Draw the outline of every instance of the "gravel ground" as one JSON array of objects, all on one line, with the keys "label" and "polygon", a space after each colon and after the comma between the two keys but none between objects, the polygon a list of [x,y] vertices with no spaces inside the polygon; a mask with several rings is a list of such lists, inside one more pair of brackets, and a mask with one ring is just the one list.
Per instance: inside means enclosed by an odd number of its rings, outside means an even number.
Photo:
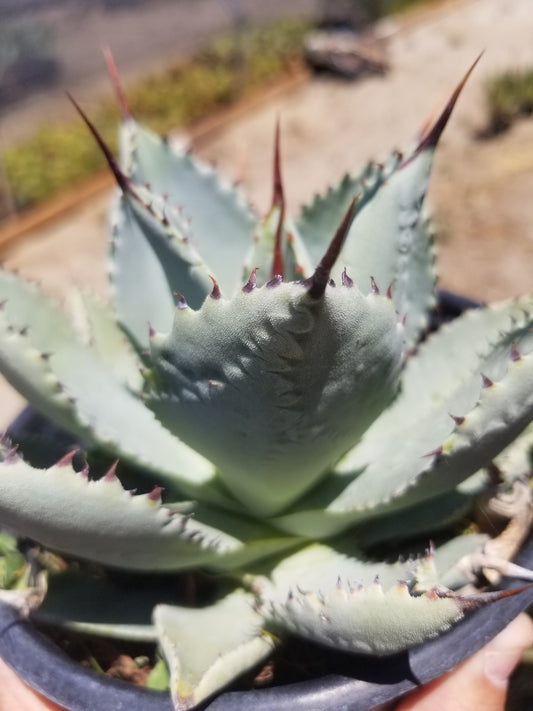
[{"label": "gravel ground", "polygon": [[[273,129],[276,117],[281,117],[284,170],[287,196],[292,211],[340,177],[342,173],[361,166],[369,157],[383,157],[393,146],[401,146],[414,137],[429,115],[444,104],[453,88],[482,49],[486,51],[467,86],[445,134],[436,159],[431,196],[439,232],[441,285],[479,299],[502,298],[530,290],[533,256],[533,122],[520,121],[507,133],[491,141],[477,138],[486,121],[482,87],[487,77],[502,69],[533,65],[533,17],[530,0],[466,0],[446,3],[391,32],[387,48],[392,69],[385,77],[370,78],[354,83],[317,78],[234,121],[201,146],[201,157],[214,161],[228,178],[239,178],[260,210],[266,210],[271,192],[270,178]],[[81,207],[79,212],[44,228],[9,255],[5,264],[39,280],[50,292],[63,296],[73,284],[82,284],[104,293],[105,233],[107,195]],[[7,386],[1,388],[0,421],[7,424],[22,403]]]}]

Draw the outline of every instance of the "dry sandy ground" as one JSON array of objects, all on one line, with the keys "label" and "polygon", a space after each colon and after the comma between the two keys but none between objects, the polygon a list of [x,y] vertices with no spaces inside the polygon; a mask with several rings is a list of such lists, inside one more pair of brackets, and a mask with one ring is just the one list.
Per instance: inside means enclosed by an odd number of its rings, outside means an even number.
[{"label": "dry sandy ground", "polygon": [[[273,128],[276,117],[281,116],[286,193],[293,211],[343,174],[361,166],[369,157],[382,158],[392,147],[405,145],[416,133],[430,113],[444,104],[452,89],[481,50],[486,51],[465,90],[439,148],[430,195],[439,229],[441,285],[480,299],[502,298],[530,290],[533,255],[533,121],[518,122],[507,134],[487,142],[475,138],[484,125],[483,84],[487,77],[502,69],[533,66],[533,8],[530,0],[465,0],[449,3],[392,33],[389,40],[390,73],[383,77],[370,78],[353,83],[318,78],[233,122],[201,147],[201,156],[214,161],[229,178],[242,178],[245,188],[260,209],[266,209],[271,193],[270,176]],[[105,290],[105,218],[107,196],[83,206],[78,213],[41,230],[36,237],[8,255],[5,265],[37,278],[52,292],[61,293],[73,283],[89,284],[99,291]],[[0,425],[8,422],[21,403],[6,386],[0,389]]]}]

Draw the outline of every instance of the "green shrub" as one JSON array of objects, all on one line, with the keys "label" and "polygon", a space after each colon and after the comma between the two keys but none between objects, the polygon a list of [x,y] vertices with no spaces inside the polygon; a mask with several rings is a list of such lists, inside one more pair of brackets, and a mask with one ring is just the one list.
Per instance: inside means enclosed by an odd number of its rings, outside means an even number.
[{"label": "green shrub", "polygon": [[517,117],[529,115],[533,112],[533,68],[528,68],[521,70],[515,70],[502,73],[491,78],[486,82],[485,89],[489,115],[488,126],[488,133],[496,133],[507,129]]}]

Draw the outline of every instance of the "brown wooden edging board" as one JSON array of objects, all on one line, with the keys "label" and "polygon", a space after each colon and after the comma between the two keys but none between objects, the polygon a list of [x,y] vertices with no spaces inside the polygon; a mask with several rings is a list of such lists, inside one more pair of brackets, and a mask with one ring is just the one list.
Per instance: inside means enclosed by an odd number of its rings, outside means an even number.
[{"label": "brown wooden edging board", "polygon": [[[7,218],[0,223],[0,259],[22,239],[32,237],[31,233],[60,218],[110,189],[114,183],[113,177],[109,171],[104,170],[41,205],[27,210],[14,217]],[[252,95],[214,113],[184,129],[188,136],[196,145],[200,145],[218,131],[240,117],[275,98],[288,92],[305,83],[310,77],[310,72],[303,67],[298,67],[274,83],[262,89],[254,91]]]}]

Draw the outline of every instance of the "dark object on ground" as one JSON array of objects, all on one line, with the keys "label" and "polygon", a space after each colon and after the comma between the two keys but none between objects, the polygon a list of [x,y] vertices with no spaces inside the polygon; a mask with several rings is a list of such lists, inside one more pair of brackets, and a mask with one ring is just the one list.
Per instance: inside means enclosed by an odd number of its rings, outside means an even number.
[{"label": "dark object on ground", "polygon": [[317,72],[328,72],[349,79],[355,79],[365,75],[374,74],[383,75],[388,71],[389,67],[386,57],[386,40],[376,36],[370,32],[361,34],[347,28],[318,30],[310,33],[305,42],[305,57],[309,65]]}]

